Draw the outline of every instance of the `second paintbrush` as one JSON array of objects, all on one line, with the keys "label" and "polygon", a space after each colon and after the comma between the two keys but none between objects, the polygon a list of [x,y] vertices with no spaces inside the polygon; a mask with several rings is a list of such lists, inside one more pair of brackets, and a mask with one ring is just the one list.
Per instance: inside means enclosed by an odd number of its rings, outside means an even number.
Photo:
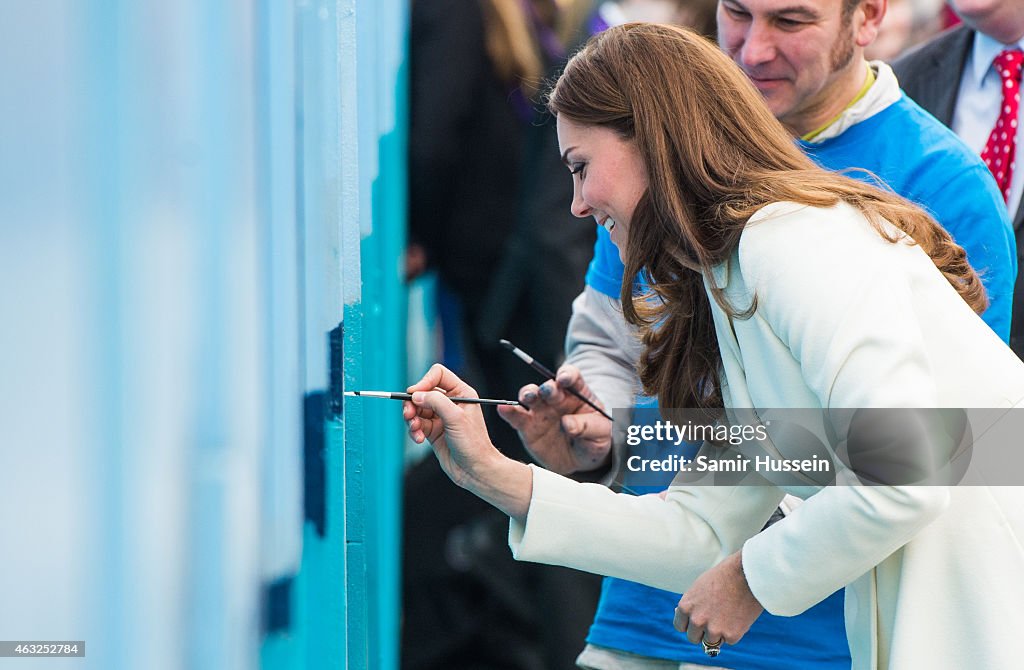
[{"label": "second paintbrush", "polygon": [[[550,380],[556,380],[555,374],[545,366],[507,340],[501,338],[500,344],[510,351],[521,360],[543,376]],[[611,421],[614,421],[613,417],[592,401],[571,387],[561,387],[567,392],[579,399],[592,408]]]}]

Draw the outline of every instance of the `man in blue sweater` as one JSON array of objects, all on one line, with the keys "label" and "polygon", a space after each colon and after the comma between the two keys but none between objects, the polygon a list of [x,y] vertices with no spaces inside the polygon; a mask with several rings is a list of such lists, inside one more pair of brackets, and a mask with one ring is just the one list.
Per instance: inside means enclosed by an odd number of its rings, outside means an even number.
[{"label": "man in blue sweater", "polygon": [[[720,0],[718,11],[719,42],[764,96],[771,110],[815,161],[827,169],[849,171],[849,176],[883,180],[892,190],[928,209],[966,251],[969,260],[981,275],[991,304],[982,318],[1005,340],[1009,333],[1011,295],[1016,269],[1012,230],[993,178],[984,165],[957,137],[903,94],[890,68],[881,62],[867,64],[862,51],[874,38],[886,9],[886,0]],[[600,400],[607,407],[630,407],[636,403],[639,344],[617,307],[624,269],[605,229],[599,229],[594,258],[588,271],[585,291],[576,299],[567,339],[567,365],[559,370],[557,383],[523,387],[519,398],[532,409],[501,408],[501,415],[518,430],[525,444],[542,465],[562,474],[617,472],[623,456],[611,449],[611,423],[561,389],[570,385]],[[843,625],[842,591],[795,618],[780,618],[765,612],[741,641],[712,659],[672,628],[672,612],[680,596],[621,580],[607,578],[586,648],[577,662],[580,667],[603,669],[722,667],[734,670],[802,670],[806,668],[846,669],[850,663]],[[631,489],[639,489],[626,471],[622,482]]]}]

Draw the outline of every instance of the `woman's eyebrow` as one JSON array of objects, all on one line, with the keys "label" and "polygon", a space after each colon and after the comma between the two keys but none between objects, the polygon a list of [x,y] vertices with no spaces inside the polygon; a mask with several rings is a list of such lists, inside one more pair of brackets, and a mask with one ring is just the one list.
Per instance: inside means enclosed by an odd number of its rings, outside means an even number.
[{"label": "woman's eyebrow", "polygon": [[570,162],[568,156],[570,152],[577,148],[573,146],[568,148],[562,152],[561,159],[566,166],[570,166]]}]

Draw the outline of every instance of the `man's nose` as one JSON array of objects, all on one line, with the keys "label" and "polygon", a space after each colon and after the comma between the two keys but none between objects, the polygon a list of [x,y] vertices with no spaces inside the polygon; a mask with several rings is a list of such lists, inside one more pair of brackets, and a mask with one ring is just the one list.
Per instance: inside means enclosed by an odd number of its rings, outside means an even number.
[{"label": "man's nose", "polygon": [[740,54],[741,64],[745,67],[755,67],[771,61],[776,57],[776,49],[770,28],[753,23],[747,32]]}]

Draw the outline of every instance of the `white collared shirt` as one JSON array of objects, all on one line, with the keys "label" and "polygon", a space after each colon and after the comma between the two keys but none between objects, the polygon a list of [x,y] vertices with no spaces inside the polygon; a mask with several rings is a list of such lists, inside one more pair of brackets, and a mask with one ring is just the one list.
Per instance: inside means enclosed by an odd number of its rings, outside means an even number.
[{"label": "white collared shirt", "polygon": [[[980,155],[999,116],[1002,99],[1002,81],[1000,75],[993,66],[993,61],[1003,50],[1017,48],[1024,49],[1024,38],[1013,44],[1006,45],[978,31],[964,69],[952,122],[952,129],[976,153]],[[1015,167],[1012,175],[1008,206],[1011,218],[1016,213],[1024,188],[1024,103],[1019,108],[1016,146]]]}]

